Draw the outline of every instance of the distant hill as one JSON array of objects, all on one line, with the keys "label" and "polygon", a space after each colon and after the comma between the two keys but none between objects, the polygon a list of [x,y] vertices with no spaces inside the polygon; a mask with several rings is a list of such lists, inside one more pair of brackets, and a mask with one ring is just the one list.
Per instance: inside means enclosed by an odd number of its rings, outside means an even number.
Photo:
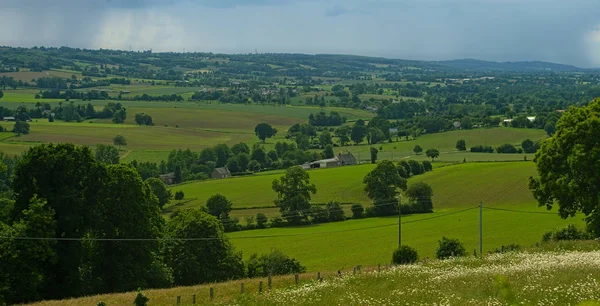
[{"label": "distant hill", "polygon": [[440,61],[434,62],[440,65],[460,69],[475,71],[492,71],[490,70],[499,71],[555,71],[560,72],[579,71],[583,71],[588,69],[580,68],[575,66],[538,61],[499,62],[495,62],[470,59],[455,59],[457,60]]}]

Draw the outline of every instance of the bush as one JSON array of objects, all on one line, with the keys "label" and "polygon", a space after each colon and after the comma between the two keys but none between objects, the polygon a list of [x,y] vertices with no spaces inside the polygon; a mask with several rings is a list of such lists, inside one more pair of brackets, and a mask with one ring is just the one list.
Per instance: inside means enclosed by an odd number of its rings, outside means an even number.
[{"label": "bush", "polygon": [[518,153],[518,151],[516,147],[514,145],[510,144],[503,144],[496,148],[497,153],[510,153],[510,154],[514,153]]},{"label": "bush", "polygon": [[408,163],[410,167],[410,172],[414,175],[418,175],[423,173],[424,171],[424,167],[420,162],[413,160],[409,160]]},{"label": "bush", "polygon": [[400,245],[394,252],[392,258],[392,262],[395,264],[410,264],[415,263],[418,259],[418,255],[417,251],[413,248],[409,246],[405,245]]},{"label": "bush", "polygon": [[277,227],[281,227],[285,226],[285,221],[280,217],[273,217],[271,220],[270,227],[274,227],[273,228]]},{"label": "bush", "polygon": [[342,207],[339,202],[336,202],[332,201],[328,203],[327,202],[326,208],[328,212],[329,217],[329,221],[333,222],[337,221],[341,221],[345,220],[345,214]]},{"label": "bush", "polygon": [[324,223],[329,221],[329,215],[328,210],[318,205],[314,204],[313,203],[310,210],[311,222],[316,224],[317,223]]},{"label": "bush", "polygon": [[351,209],[353,216],[351,216],[355,219],[359,219],[363,217],[364,209],[364,207],[360,204],[353,204],[351,208]]},{"label": "bush", "polygon": [[286,255],[282,252],[278,250],[274,250],[269,253],[258,256],[257,254],[252,254],[247,262],[248,277],[264,277],[268,276],[292,274],[302,273],[306,271],[306,267],[301,265],[297,260]]},{"label": "bush", "polygon": [[517,244],[511,244],[507,245],[502,245],[501,248],[498,248],[492,251],[491,253],[503,253],[515,251],[519,251],[521,248],[521,246]]},{"label": "bush", "polygon": [[442,239],[438,241],[438,247],[436,251],[436,257],[439,259],[445,259],[451,257],[460,257],[466,255],[466,249],[458,239],[454,239],[445,237],[442,237]]},{"label": "bush", "polygon": [[575,225],[571,224],[566,227],[561,229],[555,229],[551,231],[544,233],[542,240],[544,242],[556,241],[569,240],[582,240],[593,239],[592,235],[584,230],[579,230]]},{"label": "bush", "polygon": [[494,149],[490,146],[485,146],[479,145],[477,146],[471,147],[470,151],[472,152],[483,153],[493,153],[494,151]]},{"label": "bush", "polygon": [[145,296],[143,292],[142,293],[141,288],[138,288],[138,293],[135,299],[133,304],[137,306],[146,306],[149,300],[149,298]]},{"label": "bush", "polygon": [[430,161],[423,161],[422,164],[425,172],[428,172],[433,170],[432,165]]},{"label": "bush", "polygon": [[235,217],[231,218],[227,216],[227,217],[220,219],[220,220],[223,225],[225,233],[226,232],[233,232],[242,230],[243,228],[239,221],[239,217]]},{"label": "bush", "polygon": [[400,161],[398,164],[399,167],[403,167],[405,170],[407,176],[404,178],[407,178],[411,176],[411,168],[409,164],[406,160],[402,160],[404,161]]},{"label": "bush", "polygon": [[184,198],[184,192],[182,191],[177,191],[175,194],[174,199],[177,200],[183,200]]},{"label": "bush", "polygon": [[267,222],[268,220],[266,216],[262,213],[258,213],[256,216],[256,227],[260,229],[266,228]]}]

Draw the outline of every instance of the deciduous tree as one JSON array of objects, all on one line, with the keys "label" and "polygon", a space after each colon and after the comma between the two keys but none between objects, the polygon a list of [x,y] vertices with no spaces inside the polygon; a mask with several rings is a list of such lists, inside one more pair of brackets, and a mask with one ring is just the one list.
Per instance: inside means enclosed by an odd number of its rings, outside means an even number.
[{"label": "deciduous tree", "polygon": [[299,166],[293,166],[295,167],[288,168],[280,179],[275,179],[272,184],[272,188],[277,194],[277,198],[274,202],[280,209],[283,218],[293,224],[298,224],[308,216],[310,207],[311,194],[315,194],[317,190],[314,184],[310,184],[310,177],[308,173]]}]

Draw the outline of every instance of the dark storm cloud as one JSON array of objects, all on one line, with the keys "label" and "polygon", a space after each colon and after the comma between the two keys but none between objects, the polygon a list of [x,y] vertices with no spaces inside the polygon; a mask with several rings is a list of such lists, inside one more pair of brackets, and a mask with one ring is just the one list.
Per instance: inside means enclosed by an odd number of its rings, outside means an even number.
[{"label": "dark storm cloud", "polygon": [[248,52],[255,49],[268,52],[343,53],[430,60],[460,58],[474,58],[503,61],[526,60],[542,60],[586,66],[600,66],[600,0],[557,1],[553,0],[298,0],[85,0],[2,0],[0,4],[0,45],[64,45],[95,48],[145,49],[182,51],[182,49],[221,52]]}]

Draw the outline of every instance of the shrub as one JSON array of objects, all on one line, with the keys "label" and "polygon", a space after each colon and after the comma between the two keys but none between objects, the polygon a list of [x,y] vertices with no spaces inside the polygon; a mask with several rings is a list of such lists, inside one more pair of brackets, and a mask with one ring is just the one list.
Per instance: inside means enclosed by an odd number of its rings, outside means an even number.
[{"label": "shrub", "polygon": [[497,153],[517,153],[518,151],[516,147],[514,145],[510,144],[503,144],[496,148]]},{"label": "shrub", "polygon": [[277,227],[281,227],[285,226],[285,221],[280,217],[273,217],[271,220],[270,227],[274,227],[273,228]]},{"label": "shrub", "polygon": [[409,178],[409,175],[406,170],[403,166],[399,165],[397,168],[398,173],[400,176],[401,177],[407,179],[405,178]]},{"label": "shrub", "polygon": [[555,229],[545,233],[542,238],[543,242],[555,241],[570,240],[582,240],[593,239],[593,236],[589,233],[583,230],[578,229],[575,225],[571,224],[566,227],[561,229]]},{"label": "shrub", "polygon": [[445,259],[451,257],[460,257],[466,255],[466,249],[458,239],[454,239],[445,237],[442,237],[442,239],[438,241],[438,247],[436,251],[436,257],[439,259]]},{"label": "shrub", "polygon": [[250,257],[247,262],[248,277],[264,277],[269,276],[302,273],[306,271],[306,267],[301,265],[297,260],[286,255],[279,250],[274,250],[269,253],[261,255],[253,254]]},{"label": "shrub", "polygon": [[491,253],[503,253],[515,251],[519,251],[521,248],[521,246],[517,244],[511,244],[507,245],[502,245],[501,248],[498,248],[492,251]]},{"label": "shrub", "polygon": [[392,258],[392,262],[396,264],[410,264],[415,263],[418,259],[418,255],[417,251],[413,248],[409,246],[405,245],[400,245],[394,252]]},{"label": "shrub", "polygon": [[425,172],[428,172],[433,170],[431,162],[427,161],[423,161],[422,164]]},{"label": "shrub", "polygon": [[318,205],[314,204],[311,206],[310,213],[312,223],[324,223],[329,221],[329,215],[328,210]]},{"label": "shrub", "polygon": [[138,288],[138,293],[135,299],[133,304],[137,306],[146,306],[149,300],[149,298],[145,296],[143,292],[142,293],[141,288]]},{"label": "shrub", "polygon": [[479,145],[477,146],[471,147],[470,151],[472,152],[483,153],[493,153],[494,151],[494,149],[490,146],[485,146]]},{"label": "shrub", "polygon": [[423,173],[424,172],[424,168],[423,166],[420,162],[413,160],[409,160],[408,163],[410,167],[410,172],[414,175],[418,175]]},{"label": "shrub", "polygon": [[351,208],[351,209],[353,216],[354,219],[358,219],[363,217],[364,209],[364,207],[360,204],[353,204]]},{"label": "shrub", "polygon": [[339,202],[336,202],[332,201],[328,203],[327,202],[326,208],[328,212],[329,216],[329,221],[335,222],[336,221],[341,221],[345,220],[345,214],[342,207]]},{"label": "shrub", "polygon": [[183,200],[184,198],[184,192],[182,191],[177,191],[175,194],[174,199],[177,200]]},{"label": "shrub", "polygon": [[260,229],[266,228],[267,222],[268,220],[266,216],[262,213],[258,213],[256,216],[256,227]]},{"label": "shrub", "polygon": [[406,160],[403,160],[398,163],[399,168],[400,166],[404,168],[406,172],[407,177],[404,178],[407,178],[411,176],[411,168],[409,164]]}]

